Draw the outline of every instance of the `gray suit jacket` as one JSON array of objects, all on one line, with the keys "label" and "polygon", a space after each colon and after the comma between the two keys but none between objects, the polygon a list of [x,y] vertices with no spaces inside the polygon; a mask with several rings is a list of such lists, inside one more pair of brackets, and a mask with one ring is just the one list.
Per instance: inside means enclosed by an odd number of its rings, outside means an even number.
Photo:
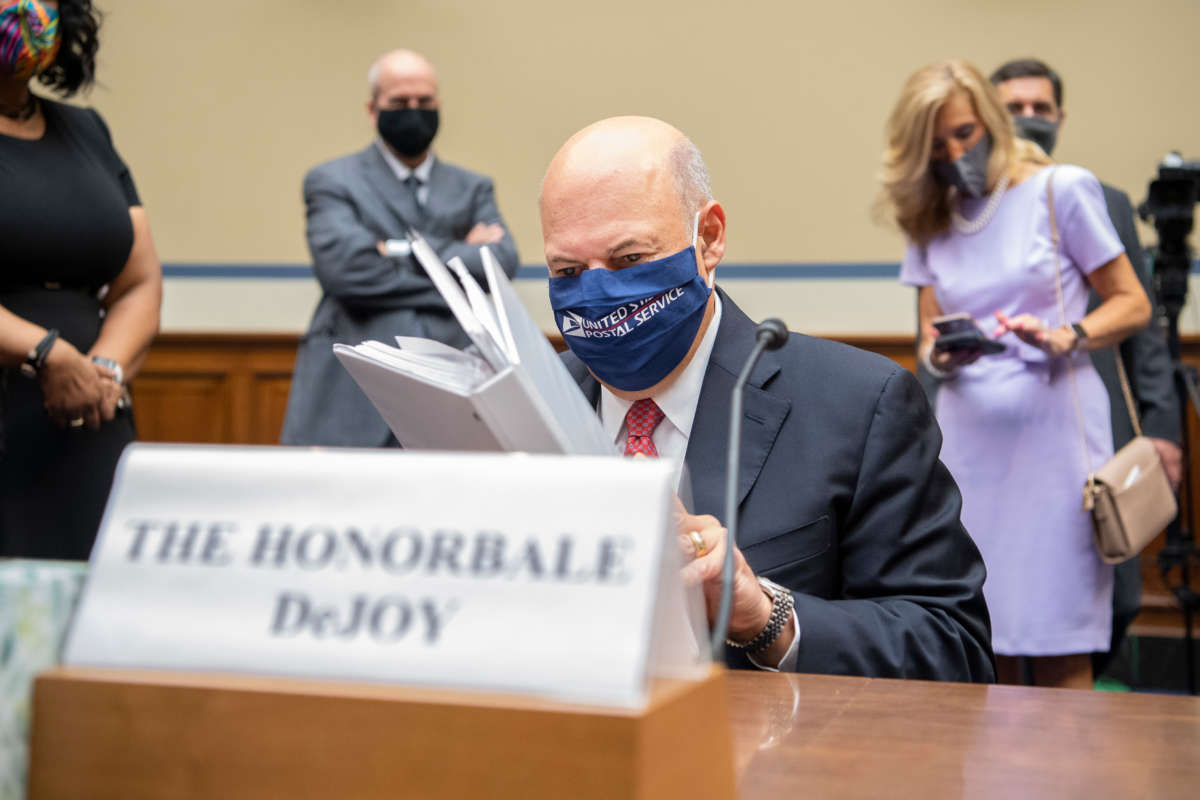
[{"label": "gray suit jacket", "polygon": [[[361,151],[314,167],[304,179],[308,243],[316,276],[323,292],[306,333],[301,339],[281,439],[284,444],[347,446],[380,446],[394,441],[384,421],[331,352],[333,343],[357,344],[369,338],[391,344],[396,334],[436,339],[460,348],[467,344],[466,336],[419,264],[412,257],[396,258],[380,256],[376,242],[402,237],[408,225],[418,230],[445,261],[459,255],[479,281],[485,282],[479,248],[462,240],[477,222],[504,224],[497,207],[491,179],[437,159],[430,172],[428,202],[422,208],[392,171],[374,143]],[[510,277],[516,272],[519,257],[508,229],[503,240],[489,247]]]},{"label": "gray suit jacket", "polygon": [[[801,633],[797,671],[961,681],[994,681],[989,618],[982,592],[985,571],[981,556],[960,522],[961,497],[953,479],[938,458],[942,437],[914,377],[891,360],[840,344],[793,333],[782,350],[763,354],[744,392],[744,426],[738,485],[739,544],[752,569],[793,591]],[[685,459],[691,475],[695,512],[722,518],[731,389],[756,339],[754,323],[721,291],[722,319],[702,385]],[[601,387],[578,359],[568,352],[563,360],[594,404]],[[747,657],[731,649],[725,654],[731,666],[750,667]]]}]

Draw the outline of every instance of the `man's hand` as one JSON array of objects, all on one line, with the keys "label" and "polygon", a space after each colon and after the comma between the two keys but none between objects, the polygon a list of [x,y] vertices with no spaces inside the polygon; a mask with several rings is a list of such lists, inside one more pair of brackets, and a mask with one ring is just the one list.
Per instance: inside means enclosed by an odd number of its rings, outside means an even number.
[{"label": "man's hand", "polygon": [[[685,586],[701,584],[704,594],[708,619],[711,627],[719,609],[722,568],[728,543],[727,530],[711,515],[698,516],[687,514],[680,505],[676,510],[677,536],[686,563],[681,573]],[[740,550],[734,549],[733,593],[728,636],[735,641],[746,642],[759,634],[767,625],[772,609],[772,601],[762,589]],[[794,626],[790,620],[787,628],[766,650],[755,654],[755,659],[764,664],[777,665],[790,646],[795,634]],[[698,533],[704,543],[703,554],[697,556],[692,532]]]},{"label": "man's hand", "polygon": [[1178,491],[1182,477],[1182,450],[1178,445],[1168,440],[1157,438],[1149,437],[1159,456],[1173,491]]},{"label": "man's hand", "polygon": [[466,243],[476,245],[483,245],[492,244],[501,241],[504,237],[505,233],[504,228],[500,225],[495,223],[489,224],[480,222],[475,224],[467,234],[465,240]]}]

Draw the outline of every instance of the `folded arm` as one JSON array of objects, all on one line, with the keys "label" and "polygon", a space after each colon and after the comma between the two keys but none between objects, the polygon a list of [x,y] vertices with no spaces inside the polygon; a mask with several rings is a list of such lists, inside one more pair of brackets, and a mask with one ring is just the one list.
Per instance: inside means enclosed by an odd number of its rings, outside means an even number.
[{"label": "folded arm", "polygon": [[307,214],[307,238],[316,277],[324,292],[351,309],[376,310],[404,307],[405,297],[430,291],[430,281],[409,258],[399,259],[386,256],[379,251],[378,243],[384,236],[383,232],[372,230],[363,222],[349,193],[341,183],[320,172],[312,172],[305,178],[304,191]]},{"label": "folded arm", "polygon": [[[480,247],[484,243],[496,258],[504,271],[511,279],[518,269],[518,256],[515,244],[501,216],[496,202],[493,184],[489,179],[478,186],[472,204],[474,225],[466,240],[450,242],[438,251],[444,263],[455,257],[461,257],[469,272],[485,287],[486,276],[483,269]],[[479,241],[471,241],[477,237]]]}]

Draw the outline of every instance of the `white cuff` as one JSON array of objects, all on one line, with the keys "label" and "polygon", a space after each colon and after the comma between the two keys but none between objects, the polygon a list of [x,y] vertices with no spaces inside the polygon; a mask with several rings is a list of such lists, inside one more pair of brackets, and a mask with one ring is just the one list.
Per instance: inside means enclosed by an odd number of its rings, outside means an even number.
[{"label": "white cuff", "polygon": [[408,257],[411,253],[411,243],[405,239],[387,239],[384,244],[384,248],[387,256],[392,257]]},{"label": "white cuff", "polygon": [[748,658],[754,666],[761,670],[771,672],[791,672],[795,671],[798,658],[798,644],[801,637],[801,631],[794,606],[792,612],[792,620],[795,632],[792,642],[787,650],[777,665],[773,667],[760,662],[752,655],[747,653]]}]

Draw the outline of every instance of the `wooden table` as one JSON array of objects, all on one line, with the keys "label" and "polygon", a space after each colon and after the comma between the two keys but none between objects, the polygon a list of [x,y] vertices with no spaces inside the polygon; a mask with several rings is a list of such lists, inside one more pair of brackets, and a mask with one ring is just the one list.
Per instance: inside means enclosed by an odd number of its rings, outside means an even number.
[{"label": "wooden table", "polygon": [[742,798],[996,798],[1200,798],[1200,698],[1172,696],[818,676],[735,672],[728,675],[736,762]]},{"label": "wooden table", "polygon": [[[31,798],[188,798],[329,798],[564,797],[615,800],[628,796],[636,780],[615,780],[622,766],[656,773],[658,782],[640,781],[642,796],[725,800],[732,783],[725,748],[732,732],[733,762],[742,800],[785,800],[819,798],[998,798],[1028,800],[1043,798],[1200,798],[1200,698],[748,672],[733,672],[659,691],[645,712],[565,706],[546,699],[381,685],[209,674],[61,668],[40,675],[36,689],[30,791]],[[727,700],[732,731],[723,730]]]}]

